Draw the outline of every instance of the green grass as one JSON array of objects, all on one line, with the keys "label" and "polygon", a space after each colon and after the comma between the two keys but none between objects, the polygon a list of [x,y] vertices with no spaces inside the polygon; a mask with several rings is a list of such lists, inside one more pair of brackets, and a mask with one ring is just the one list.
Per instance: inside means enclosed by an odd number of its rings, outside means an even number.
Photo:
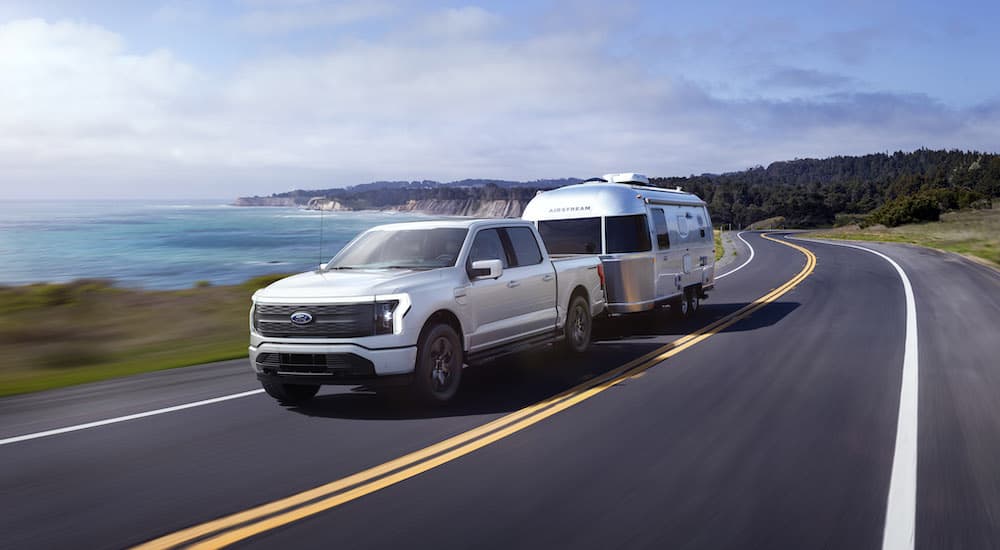
[{"label": "green grass", "polygon": [[718,261],[723,257],[724,253],[724,248],[722,243],[721,230],[713,230],[714,243],[715,249],[715,260]]},{"label": "green grass", "polygon": [[251,293],[281,276],[266,276],[238,285],[223,286],[197,285],[189,290],[157,291],[118,288],[108,281],[80,281],[64,284],[42,284],[14,287],[0,287],[0,353],[6,360],[0,364],[0,396],[43,390],[139,373],[241,357],[245,357],[248,340],[248,314]]},{"label": "green grass", "polygon": [[747,229],[754,230],[784,229],[786,225],[786,219],[782,216],[778,216],[769,218],[755,222],[748,226]]},{"label": "green grass", "polygon": [[906,225],[890,228],[882,226],[873,226],[861,229],[856,224],[815,233],[810,236],[824,238],[909,243],[953,252],[978,258],[1000,268],[1000,203],[991,209],[979,210],[965,210],[942,214],[940,221]]}]

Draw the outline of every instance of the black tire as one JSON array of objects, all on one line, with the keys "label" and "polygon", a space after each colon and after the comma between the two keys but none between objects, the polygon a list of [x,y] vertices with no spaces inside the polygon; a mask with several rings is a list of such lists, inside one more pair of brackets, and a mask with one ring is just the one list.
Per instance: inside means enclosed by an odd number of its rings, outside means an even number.
[{"label": "black tire", "polygon": [[577,295],[571,300],[568,307],[563,346],[566,351],[576,354],[583,354],[590,346],[593,323],[588,302],[584,297]]},{"label": "black tire", "polygon": [[272,397],[283,403],[292,405],[305,403],[313,398],[319,391],[319,385],[308,385],[286,384],[275,381],[267,380],[262,380],[261,383],[266,393]]},{"label": "black tire", "polygon": [[671,305],[671,309],[674,315],[679,319],[685,319],[690,316],[689,309],[690,303],[688,299],[689,294],[688,289],[685,289],[682,296],[679,297],[674,300]]},{"label": "black tire", "polygon": [[687,310],[687,317],[692,318],[696,315],[700,306],[700,289],[696,287],[689,287],[686,292]]},{"label": "black tire", "polygon": [[449,324],[435,324],[425,330],[418,344],[414,381],[412,387],[414,396],[423,403],[438,404],[449,401],[457,392],[461,378],[464,359],[463,351],[459,335]]}]

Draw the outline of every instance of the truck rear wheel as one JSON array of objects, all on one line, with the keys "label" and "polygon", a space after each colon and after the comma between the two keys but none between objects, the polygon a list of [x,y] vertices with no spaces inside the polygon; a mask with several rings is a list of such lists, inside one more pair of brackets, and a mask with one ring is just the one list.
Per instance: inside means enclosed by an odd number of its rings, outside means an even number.
[{"label": "truck rear wheel", "polygon": [[287,404],[300,404],[309,401],[318,393],[319,385],[306,385],[286,384],[275,381],[267,380],[262,380],[261,383],[266,393],[281,402]]},{"label": "truck rear wheel", "polygon": [[417,398],[428,403],[443,403],[451,399],[457,391],[460,383],[464,359],[460,338],[453,327],[447,324],[435,324],[425,331],[418,344],[413,390]]},{"label": "truck rear wheel", "polygon": [[571,300],[567,312],[564,346],[567,351],[578,354],[584,352],[589,348],[592,330],[592,320],[587,300],[582,296],[577,295]]}]

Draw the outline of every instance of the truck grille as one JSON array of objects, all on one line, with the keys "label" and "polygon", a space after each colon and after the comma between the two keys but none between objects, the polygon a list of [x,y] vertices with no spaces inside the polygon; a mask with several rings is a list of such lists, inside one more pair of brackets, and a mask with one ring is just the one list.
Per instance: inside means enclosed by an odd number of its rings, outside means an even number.
[{"label": "truck grille", "polygon": [[256,361],[259,368],[266,374],[323,374],[346,378],[366,378],[375,376],[374,367],[371,361],[354,354],[346,353],[318,354],[284,353],[272,353],[266,352],[258,354]]},{"label": "truck grille", "polygon": [[[267,337],[339,338],[349,338],[370,336],[374,334],[374,303],[363,303],[359,304],[313,305],[257,305],[254,309],[254,325],[258,333]],[[297,312],[308,312],[314,320],[307,324],[300,325],[291,322],[291,315]]]}]

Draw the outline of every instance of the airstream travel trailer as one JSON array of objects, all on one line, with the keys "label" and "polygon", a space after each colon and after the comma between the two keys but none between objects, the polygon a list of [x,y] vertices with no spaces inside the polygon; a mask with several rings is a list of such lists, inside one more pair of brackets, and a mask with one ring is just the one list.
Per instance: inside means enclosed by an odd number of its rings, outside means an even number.
[{"label": "airstream travel trailer", "polygon": [[605,271],[607,310],[613,314],[633,313],[668,304],[685,316],[693,315],[706,291],[713,288],[715,257],[711,222],[704,201],[691,193],[648,186],[648,178],[640,174],[607,174],[578,184],[538,193],[525,208],[523,218],[536,224],[550,255],[595,254],[600,256]]}]

